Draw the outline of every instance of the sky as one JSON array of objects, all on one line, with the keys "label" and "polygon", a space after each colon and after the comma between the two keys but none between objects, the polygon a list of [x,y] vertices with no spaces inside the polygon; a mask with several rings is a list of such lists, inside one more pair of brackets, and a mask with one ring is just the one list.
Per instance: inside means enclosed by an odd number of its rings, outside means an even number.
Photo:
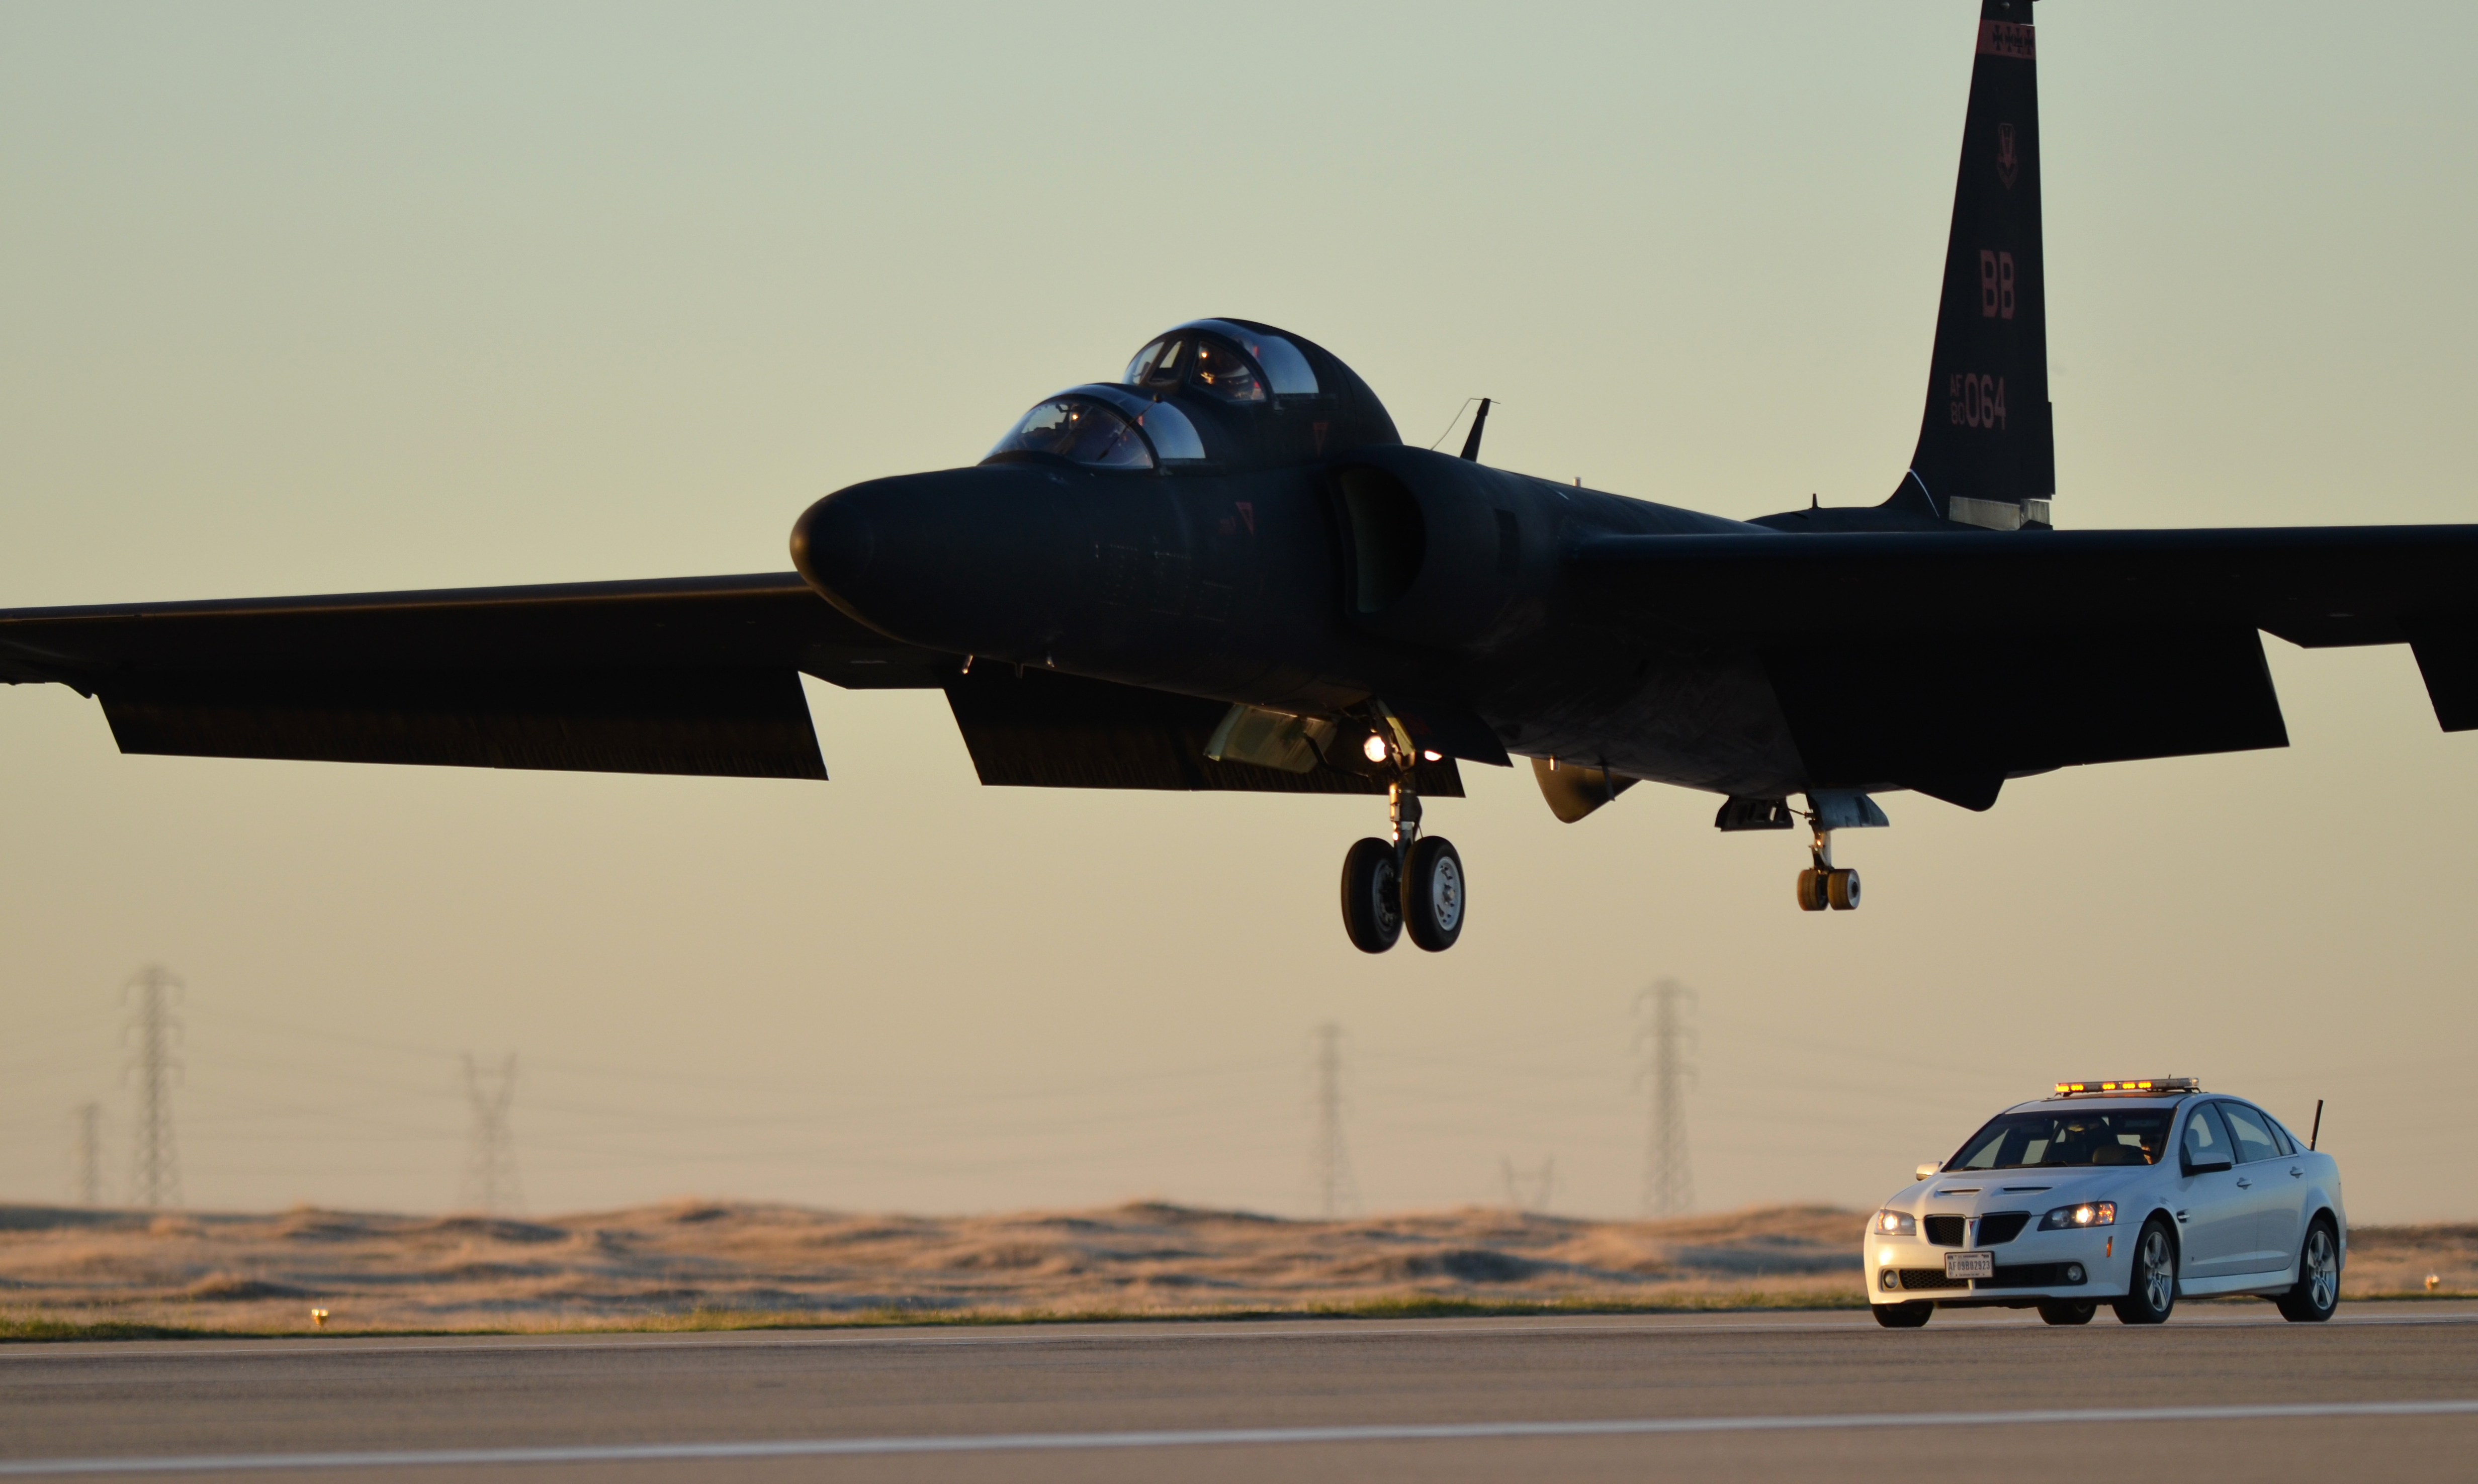
[{"label": "sky", "polygon": [[[1555,822],[1525,771],[1466,767],[1470,797],[1429,808],[1470,872],[1470,925],[1452,953],[1353,951],[1332,904],[1343,849],[1383,824],[1372,800],[981,790],[939,695],[808,688],[831,783],[644,777],[117,756],[97,706],[59,687],[0,690],[0,1200],[69,1195],[72,1108],[101,1103],[106,1198],[131,1194],[126,979],[159,962],[185,981],[175,1117],[184,1198],[197,1208],[454,1206],[470,1130],[461,1057],[518,1057],[511,1124],[525,1209],[552,1214],[692,1195],[938,1213],[1164,1199],[1309,1212],[1315,1027],[1342,1027],[1343,1127],[1360,1206],[1382,1212],[1504,1199],[1504,1170],[1553,1167],[1552,1211],[1633,1214],[1648,1143],[1638,996],[1663,975],[1696,991],[1689,1141],[1697,1203],[1877,1202],[1996,1110],[2067,1077],[2187,1074],[2324,1129],[2357,1220],[2478,1219],[2467,840],[2478,809],[2478,737],[2440,733],[2405,648],[2307,652],[2267,638],[2289,749],[2075,769],[2012,783],[1986,816],[1889,793],[1890,827],[1837,842],[1867,885],[1858,914],[1796,912],[1797,836],[1716,834],[1709,796],[1648,785],[1579,825]],[[158,5],[0,3],[0,607],[782,570],[790,523],[812,499],[863,478],[970,463],[1035,399],[1101,377],[1166,325],[1220,314],[1293,328],[1353,365],[1420,444],[1487,393],[1489,463],[1732,516],[1887,495],[1915,438],[1972,48],[1969,0],[1724,6]],[[2073,1],[2038,13],[2059,525],[2079,528],[2473,520],[2478,114],[2468,7]]]}]

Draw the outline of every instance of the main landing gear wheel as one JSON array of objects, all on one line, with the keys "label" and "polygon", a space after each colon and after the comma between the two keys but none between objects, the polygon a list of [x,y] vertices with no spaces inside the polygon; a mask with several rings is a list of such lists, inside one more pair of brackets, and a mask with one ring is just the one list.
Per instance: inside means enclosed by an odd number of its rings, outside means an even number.
[{"label": "main landing gear wheel", "polygon": [[2164,1221],[2154,1216],[2142,1228],[2134,1252],[2129,1294],[2111,1304],[2118,1319],[2126,1324],[2156,1324],[2165,1322],[2173,1310],[2176,1298],[2177,1253],[2174,1241]]},{"label": "main landing gear wheel", "polygon": [[1892,1304],[1872,1304],[1870,1310],[1880,1326],[1890,1328],[1912,1328],[1924,1326],[1934,1314],[1934,1303],[1927,1301],[1909,1301]]},{"label": "main landing gear wheel", "polygon": [[1347,932],[1353,945],[1371,954],[1384,952],[1396,944],[1403,926],[1402,877],[1395,846],[1388,841],[1368,837],[1355,843],[1347,853],[1341,878],[1341,906]]},{"label": "main landing gear wheel", "polygon": [[1402,873],[1403,921],[1417,947],[1433,952],[1450,948],[1457,941],[1465,916],[1465,883],[1457,851],[1443,837],[1424,837],[1412,843]]}]

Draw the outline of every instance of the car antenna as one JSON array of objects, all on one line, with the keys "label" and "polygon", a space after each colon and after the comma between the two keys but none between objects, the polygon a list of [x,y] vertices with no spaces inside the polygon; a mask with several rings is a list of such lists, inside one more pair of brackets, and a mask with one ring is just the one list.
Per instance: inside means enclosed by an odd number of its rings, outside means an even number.
[{"label": "car antenna", "polygon": [[2324,1103],[2324,1099],[2317,1099],[2313,1126],[2310,1131],[2310,1151],[2314,1151],[2319,1136],[2319,1124]]},{"label": "car antenna", "polygon": [[1486,419],[1493,402],[1489,397],[1480,397],[1475,416],[1459,456],[1464,461],[1477,462]]}]

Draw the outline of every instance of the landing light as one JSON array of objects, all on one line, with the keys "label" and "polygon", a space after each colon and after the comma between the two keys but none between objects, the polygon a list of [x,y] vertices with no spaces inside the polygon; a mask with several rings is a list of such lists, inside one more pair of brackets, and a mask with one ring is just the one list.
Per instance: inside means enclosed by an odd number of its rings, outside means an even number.
[{"label": "landing light", "polygon": [[1441,761],[1442,754],[1434,750],[1424,750],[1421,755],[1424,761],[1431,763]]},{"label": "landing light", "polygon": [[1387,755],[1387,747],[1381,737],[1372,734],[1363,744],[1363,753],[1371,763],[1382,763]]}]

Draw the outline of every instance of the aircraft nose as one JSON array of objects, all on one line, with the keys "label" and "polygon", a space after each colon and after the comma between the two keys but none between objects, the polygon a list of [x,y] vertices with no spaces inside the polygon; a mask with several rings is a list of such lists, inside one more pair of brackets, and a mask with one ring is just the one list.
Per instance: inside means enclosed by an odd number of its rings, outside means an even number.
[{"label": "aircraft nose", "polygon": [[876,481],[847,488],[813,503],[795,524],[791,540],[791,553],[796,567],[809,584],[839,608],[857,619],[862,617],[850,596],[862,590],[876,551],[872,507],[876,486],[893,482]]},{"label": "aircraft nose", "polygon": [[1074,582],[1080,526],[1067,478],[1050,470],[1021,465],[988,465],[869,481],[837,491],[813,504],[795,524],[791,543],[793,561],[806,581],[845,614],[879,632],[924,647],[1003,655],[1043,643],[1052,614]]}]

